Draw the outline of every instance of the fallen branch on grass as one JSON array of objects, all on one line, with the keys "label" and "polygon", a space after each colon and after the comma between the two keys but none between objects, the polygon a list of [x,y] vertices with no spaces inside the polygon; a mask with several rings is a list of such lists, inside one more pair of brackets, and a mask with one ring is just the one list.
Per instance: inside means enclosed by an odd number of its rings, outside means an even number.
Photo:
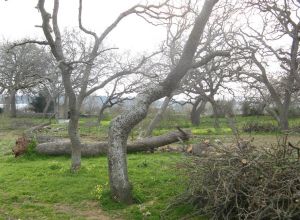
[{"label": "fallen branch on grass", "polygon": [[[146,138],[132,142],[127,143],[127,153],[134,152],[141,152],[152,151],[157,148],[163,146],[174,143],[180,141],[184,141],[189,140],[191,135],[190,131],[184,131],[180,129],[179,131],[175,131],[159,136],[152,137]],[[71,145],[70,141],[62,141],[58,140],[53,142],[37,144],[36,151],[41,154],[52,155],[70,155],[71,151]],[[97,142],[93,143],[82,143],[82,156],[95,156],[103,154],[106,154],[108,146],[106,142]]]}]

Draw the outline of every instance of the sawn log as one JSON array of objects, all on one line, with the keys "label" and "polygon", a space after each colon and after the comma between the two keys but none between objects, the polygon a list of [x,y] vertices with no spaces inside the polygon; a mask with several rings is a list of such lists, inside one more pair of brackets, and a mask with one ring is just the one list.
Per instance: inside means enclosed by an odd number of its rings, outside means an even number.
[{"label": "sawn log", "polygon": [[[163,146],[180,141],[185,141],[190,138],[191,132],[189,131],[184,131],[179,128],[179,131],[175,131],[159,136],[150,137],[135,141],[136,142],[128,142],[127,147],[127,153],[133,152],[152,151],[156,148]],[[37,152],[41,154],[52,155],[70,155],[71,149],[71,145],[70,141],[63,141],[57,140],[57,141],[45,143],[38,144],[36,148]],[[107,142],[97,142],[93,143],[82,143],[82,156],[95,156],[103,154],[106,154],[108,146]]]}]

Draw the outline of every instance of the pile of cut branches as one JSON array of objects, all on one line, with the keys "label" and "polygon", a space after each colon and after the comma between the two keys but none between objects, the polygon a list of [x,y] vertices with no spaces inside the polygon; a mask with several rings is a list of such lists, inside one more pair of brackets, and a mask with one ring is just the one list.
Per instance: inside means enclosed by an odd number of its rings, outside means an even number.
[{"label": "pile of cut branches", "polygon": [[300,171],[299,148],[287,142],[287,137],[278,142],[278,145],[263,149],[257,149],[249,144],[243,147],[235,146],[215,146],[212,151],[208,155],[201,157],[191,157],[185,162],[179,165],[183,170],[184,176],[188,175],[189,183],[186,192],[178,197],[175,205],[186,203],[192,204],[195,208],[193,215],[204,215],[214,219],[300,219]]}]

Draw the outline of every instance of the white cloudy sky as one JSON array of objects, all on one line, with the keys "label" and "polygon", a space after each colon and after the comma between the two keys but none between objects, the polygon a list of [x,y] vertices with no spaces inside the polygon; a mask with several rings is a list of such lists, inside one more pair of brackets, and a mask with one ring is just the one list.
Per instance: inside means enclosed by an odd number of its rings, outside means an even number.
[{"label": "white cloudy sky", "polygon": [[[40,25],[41,21],[40,15],[35,7],[37,4],[37,0],[0,0],[0,38],[15,40],[25,37],[36,38],[41,38],[43,37],[41,29],[33,26]],[[155,48],[165,38],[165,33],[162,27],[155,27],[147,23],[143,20],[134,15],[133,15],[123,20],[115,30],[113,31],[108,39],[108,43],[123,49],[132,49],[135,51],[140,52]],[[94,0],[83,0],[83,22],[85,26],[90,28],[100,34],[121,12],[129,8],[140,1],[136,0],[108,0],[104,1]],[[60,3],[59,20],[59,24],[62,30],[65,27],[73,27],[78,25],[77,19],[78,11],[78,0],[61,0]],[[46,0],[48,11],[52,10],[51,6],[52,0]]]}]

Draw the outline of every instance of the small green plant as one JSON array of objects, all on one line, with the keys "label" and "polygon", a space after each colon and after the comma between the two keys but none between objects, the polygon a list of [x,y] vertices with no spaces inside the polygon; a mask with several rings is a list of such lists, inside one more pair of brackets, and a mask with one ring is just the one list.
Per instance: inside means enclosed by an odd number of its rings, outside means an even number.
[{"label": "small green plant", "polygon": [[58,170],[62,168],[62,167],[59,163],[54,161],[55,162],[51,162],[49,166],[49,169],[54,170]]},{"label": "small green plant", "polygon": [[104,193],[108,187],[108,182],[104,183],[106,184],[98,184],[95,186],[93,192],[92,190],[92,194],[96,197],[95,198],[100,201],[103,196]]},{"label": "small green plant", "polygon": [[141,168],[145,168],[149,166],[148,165],[147,160],[144,160],[143,162],[137,165],[137,167]]},{"label": "small green plant", "polygon": [[32,159],[36,157],[37,155],[36,149],[37,143],[35,139],[34,139],[30,140],[30,141],[28,145],[25,153],[24,156],[27,159]]}]

